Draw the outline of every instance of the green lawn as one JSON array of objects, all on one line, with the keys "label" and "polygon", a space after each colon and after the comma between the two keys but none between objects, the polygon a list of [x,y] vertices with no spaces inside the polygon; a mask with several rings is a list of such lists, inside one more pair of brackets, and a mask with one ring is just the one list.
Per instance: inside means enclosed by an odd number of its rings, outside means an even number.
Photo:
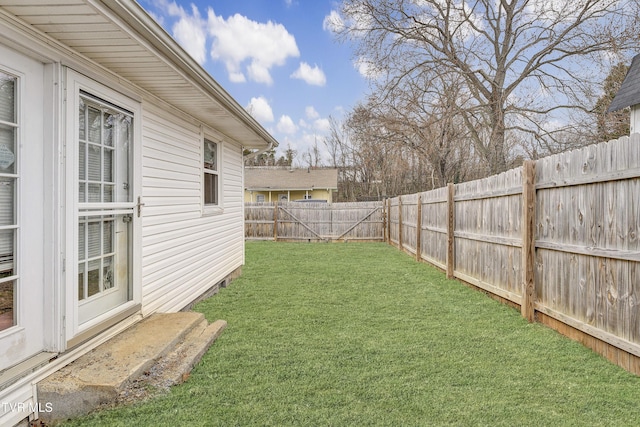
[{"label": "green lawn", "polygon": [[545,426],[568,425],[640,425],[640,380],[584,347],[538,324],[528,324],[516,311],[454,281],[447,280],[441,272],[383,244],[306,244],[251,242],[247,244],[247,263],[241,278],[196,308],[211,320],[227,319],[228,327],[204,357],[187,382],[168,393],[141,404],[102,412],[68,425],[115,426],[315,426],[528,425]]}]

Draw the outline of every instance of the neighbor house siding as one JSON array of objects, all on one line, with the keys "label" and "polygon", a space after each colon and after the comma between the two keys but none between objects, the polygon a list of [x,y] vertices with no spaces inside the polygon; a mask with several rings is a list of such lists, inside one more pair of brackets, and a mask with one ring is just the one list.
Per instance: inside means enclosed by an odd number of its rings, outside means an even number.
[{"label": "neighbor house siding", "polygon": [[265,199],[264,202],[275,202],[280,194],[286,194],[290,197],[289,201],[303,200],[307,194],[311,199],[326,200],[332,203],[332,194],[331,190],[286,190],[260,191],[245,190],[244,202],[257,202],[257,195],[263,195]]},{"label": "neighbor house siding", "polygon": [[199,126],[153,106],[145,105],[143,117],[143,171],[142,194],[144,205],[142,212],[142,301],[144,315],[157,311],[168,312],[177,311],[241,266],[243,259],[242,187],[242,151],[241,146],[222,140],[221,193],[222,211],[211,215],[203,214],[202,203],[202,136]]}]

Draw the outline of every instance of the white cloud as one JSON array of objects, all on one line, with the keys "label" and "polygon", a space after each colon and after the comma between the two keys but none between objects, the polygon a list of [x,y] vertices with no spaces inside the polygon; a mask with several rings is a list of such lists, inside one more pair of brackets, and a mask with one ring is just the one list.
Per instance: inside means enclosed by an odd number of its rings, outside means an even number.
[{"label": "white cloud", "polygon": [[328,119],[324,118],[322,119],[316,119],[314,122],[314,129],[320,132],[329,132],[330,130],[330,122]]},{"label": "white cloud", "polygon": [[323,29],[330,32],[337,33],[345,28],[344,22],[339,14],[336,10],[332,10],[329,15],[325,16],[323,23]]},{"label": "white cloud", "polygon": [[[169,3],[165,0],[157,0],[156,5],[167,12],[169,16],[178,18],[171,28],[173,36],[178,42],[199,64],[203,64],[206,60],[206,22],[201,16],[198,9],[195,5],[191,4],[191,13],[187,12],[183,7],[178,5],[174,2]],[[164,19],[153,14],[155,20],[162,24]]]},{"label": "white cloud", "polygon": [[368,79],[374,80],[380,77],[381,73],[372,62],[364,58],[357,58],[354,62],[354,67],[359,73],[359,74]]},{"label": "white cloud", "polygon": [[282,133],[289,134],[294,134],[297,130],[297,128],[292,119],[287,115],[282,115],[279,120],[277,126],[277,130]]},{"label": "white cloud", "polygon": [[243,81],[246,72],[249,79],[259,83],[272,84],[273,80],[270,73],[271,68],[275,66],[282,66],[289,57],[296,57],[300,55],[295,39],[286,29],[283,25],[271,22],[261,23],[249,19],[244,16],[236,14],[226,19],[216,15],[211,7],[208,11],[208,26],[209,34],[214,38],[211,50],[211,57],[224,63],[231,80],[236,81]]},{"label": "white cloud", "polygon": [[263,97],[253,97],[245,108],[253,117],[261,123],[269,123],[274,121],[274,117],[272,109],[267,100]]},{"label": "white cloud", "polygon": [[326,77],[324,73],[317,65],[311,66],[305,62],[301,62],[299,68],[289,77],[300,79],[311,85],[322,86],[326,85]]},{"label": "white cloud", "polygon": [[305,109],[305,114],[308,119],[316,119],[320,116],[313,106],[307,106]]}]

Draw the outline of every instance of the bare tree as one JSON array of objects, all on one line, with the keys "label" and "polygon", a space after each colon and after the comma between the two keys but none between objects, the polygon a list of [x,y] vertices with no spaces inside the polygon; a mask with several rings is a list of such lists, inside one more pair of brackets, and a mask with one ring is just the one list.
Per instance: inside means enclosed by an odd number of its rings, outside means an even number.
[{"label": "bare tree", "polygon": [[544,147],[541,141],[552,140],[568,131],[563,126],[572,111],[591,112],[602,78],[602,70],[608,70],[612,55],[622,56],[637,47],[640,32],[639,5],[638,0],[342,0],[340,20],[334,21],[333,26],[340,39],[353,42],[357,63],[367,72],[373,84],[373,91],[379,103],[390,102],[400,90],[409,93],[412,82],[423,82],[425,94],[441,94],[451,87],[445,82],[459,82],[459,97],[454,105],[457,110],[447,113],[456,115],[467,128],[467,137],[491,174],[503,171],[510,165],[510,141],[518,140]]},{"label": "bare tree", "polygon": [[629,68],[625,63],[619,63],[613,67],[604,82],[603,93],[596,103],[593,111],[597,118],[597,135],[598,141],[607,141],[629,135],[630,131],[630,112],[628,108],[613,112],[608,113],[607,110],[620,88]]}]

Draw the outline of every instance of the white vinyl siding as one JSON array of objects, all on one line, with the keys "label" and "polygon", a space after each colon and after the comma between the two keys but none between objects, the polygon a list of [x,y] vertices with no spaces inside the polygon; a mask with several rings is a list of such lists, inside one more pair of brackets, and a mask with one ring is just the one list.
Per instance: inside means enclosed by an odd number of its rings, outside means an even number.
[{"label": "white vinyl siding", "polygon": [[198,126],[161,111],[154,106],[144,105],[143,121],[143,182],[142,195],[145,204],[142,217],[142,247],[143,315],[156,311],[167,312],[179,310],[242,265],[244,244],[242,204],[242,151],[239,145],[225,142],[221,143],[220,181],[225,202],[224,211],[217,215],[203,215],[202,144],[203,137]]}]

